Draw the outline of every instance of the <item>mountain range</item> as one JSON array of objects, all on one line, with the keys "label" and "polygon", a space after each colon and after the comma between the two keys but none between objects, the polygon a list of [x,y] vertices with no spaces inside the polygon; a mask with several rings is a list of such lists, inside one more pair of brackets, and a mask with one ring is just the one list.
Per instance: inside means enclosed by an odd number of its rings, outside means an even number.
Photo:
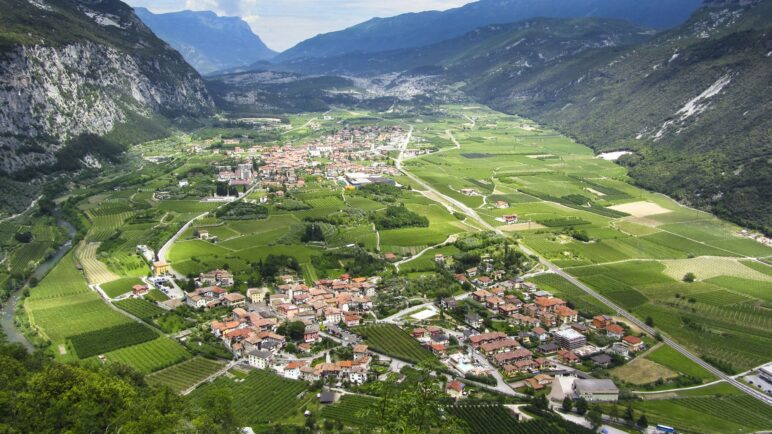
[{"label": "mountain range", "polygon": [[280,62],[306,57],[329,57],[354,52],[370,53],[428,45],[460,36],[480,27],[492,24],[509,23],[537,17],[555,17],[559,18],[590,17],[616,18],[626,20],[647,27],[666,28],[681,24],[701,4],[701,0],[538,0],[480,0],[463,6],[445,11],[432,11],[404,14],[388,18],[376,18],[340,31],[323,34],[302,42],[280,54],[276,60]]},{"label": "mountain range", "polygon": [[202,74],[248,65],[258,61],[273,58],[277,53],[266,46],[259,36],[255,35],[247,23],[238,17],[221,17],[210,11],[184,11],[160,14],[155,14],[144,8],[135,8],[135,13],[153,32],[182,54],[186,61]]},{"label": "mountain range", "polygon": [[373,76],[388,74],[430,75],[462,91],[471,98],[506,112],[524,115],[562,131],[601,152],[607,150],[631,150],[636,153],[622,158],[637,184],[668,194],[684,202],[711,211],[742,224],[772,233],[772,171],[769,163],[772,150],[768,140],[772,127],[772,108],[769,97],[769,84],[772,80],[772,0],[710,0],[679,26],[654,34],[653,30],[620,21],[592,18],[552,19],[539,18],[508,24],[482,26],[459,37],[425,46],[370,53],[355,52],[323,58],[297,58],[255,67],[309,74]]}]

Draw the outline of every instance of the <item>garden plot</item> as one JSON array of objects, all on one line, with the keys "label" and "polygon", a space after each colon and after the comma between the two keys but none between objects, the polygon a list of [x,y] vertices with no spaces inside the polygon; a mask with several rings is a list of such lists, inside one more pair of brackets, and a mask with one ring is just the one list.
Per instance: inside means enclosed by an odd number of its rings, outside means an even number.
[{"label": "garden plot", "polygon": [[635,202],[619,205],[612,206],[608,208],[628,214],[634,217],[646,217],[656,215],[664,214],[672,212],[672,210],[663,207],[653,202],[642,201],[638,202]]}]

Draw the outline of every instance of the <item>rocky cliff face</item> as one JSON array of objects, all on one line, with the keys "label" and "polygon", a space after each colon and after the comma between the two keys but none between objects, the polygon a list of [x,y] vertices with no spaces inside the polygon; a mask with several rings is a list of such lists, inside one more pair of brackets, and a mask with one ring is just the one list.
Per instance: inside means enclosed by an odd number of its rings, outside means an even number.
[{"label": "rocky cliff face", "polygon": [[[32,167],[56,164],[56,154],[71,140],[85,133],[103,135],[120,125],[132,127],[146,119],[157,117],[197,116],[210,114],[214,107],[200,76],[174,51],[158,39],[136,18],[128,7],[117,1],[91,2],[64,1],[34,2],[1,0],[3,10],[17,10],[1,24],[19,25],[13,15],[29,14],[32,23],[24,22],[29,31],[24,39],[12,39],[14,34],[0,38],[0,172],[9,174]],[[49,23],[54,29],[39,28]]]}]

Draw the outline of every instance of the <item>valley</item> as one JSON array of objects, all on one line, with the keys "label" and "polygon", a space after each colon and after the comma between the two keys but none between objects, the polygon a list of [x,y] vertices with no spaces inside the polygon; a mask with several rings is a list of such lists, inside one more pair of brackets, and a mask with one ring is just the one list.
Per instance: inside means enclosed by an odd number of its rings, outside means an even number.
[{"label": "valley", "polygon": [[[480,106],[442,105],[427,113],[393,114],[334,108],[324,113],[232,121],[131,147],[123,167],[108,168],[102,175],[77,181],[65,195],[69,218],[79,222],[75,246],[41,282],[30,288],[15,319],[30,340],[57,360],[97,365],[120,363],[131,367],[151,381],[191,395],[191,404],[207,398],[212,387],[194,387],[212,375],[236,396],[251,396],[282,380],[295,394],[314,383],[314,373],[292,376],[290,364],[313,366],[317,357],[339,353],[335,336],[356,336],[369,346],[370,369],[382,375],[412,376],[409,365],[425,359],[458,376],[453,354],[463,357],[459,344],[445,343],[441,351],[414,338],[417,329],[436,327],[455,340],[458,326],[472,332],[501,331],[517,338],[521,349],[599,378],[611,378],[627,393],[645,398],[604,408],[604,412],[621,413],[625,406],[685,431],[715,432],[709,414],[701,410],[718,384],[729,401],[768,412],[764,396],[735,375],[753,370],[772,359],[768,289],[772,285],[771,248],[741,235],[739,227],[632,185],[624,167],[594,156],[592,150],[532,121]],[[600,368],[589,361],[574,364],[523,338],[534,333],[527,313],[511,315],[478,295],[499,290],[509,306],[550,298],[566,300],[579,325],[612,316],[636,339],[658,350],[629,358],[657,366],[664,376],[641,381],[633,370]],[[240,310],[211,297],[205,310],[191,305],[192,289],[218,284],[256,314],[275,327],[317,317],[322,334],[310,341],[291,341],[288,333],[270,362],[276,373],[253,372],[251,351],[215,330]],[[347,400],[326,409],[307,396],[291,405],[287,394],[280,422],[241,405],[233,408],[240,423],[266,427],[271,423],[301,424],[290,409],[304,405],[319,417],[350,427],[358,426],[341,406],[353,396],[342,393]],[[356,278],[367,283],[356,308],[349,300],[345,322],[338,308],[307,309],[311,304],[295,297]],[[482,356],[473,363],[516,403],[526,390],[517,384],[534,375],[526,369],[511,374],[506,365],[493,365]],[[682,402],[670,391],[685,387],[699,391],[688,411],[669,412]],[[743,432],[764,427],[757,422],[728,416],[720,426]],[[382,394],[348,381],[329,384],[377,399]],[[594,328],[585,332],[594,345],[611,350],[613,340]],[[470,382],[468,399],[489,399],[492,393],[484,383]],[[563,321],[538,312],[543,328]],[[401,360],[410,362],[399,370],[380,365]],[[485,325],[470,323],[470,314],[479,314]],[[219,276],[204,282],[209,272]]]},{"label": "valley", "polygon": [[0,431],[11,433],[502,433],[751,433],[772,431],[772,233],[769,87],[772,55],[772,0],[480,0],[468,2],[314,2],[90,0],[0,0],[0,366]]}]

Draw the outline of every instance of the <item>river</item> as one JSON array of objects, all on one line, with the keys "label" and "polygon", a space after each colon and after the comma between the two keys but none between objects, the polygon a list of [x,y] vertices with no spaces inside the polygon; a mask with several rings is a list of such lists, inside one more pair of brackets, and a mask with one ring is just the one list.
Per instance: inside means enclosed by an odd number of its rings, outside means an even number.
[{"label": "river", "polygon": [[[34,347],[24,335],[18,329],[14,321],[14,314],[19,301],[22,297],[22,290],[17,290],[12,293],[9,298],[2,306],[2,317],[0,317],[0,324],[8,342],[22,344],[29,351],[33,351]],[[69,239],[61,246],[57,250],[50,258],[40,264],[32,274],[38,281],[42,280],[46,275],[72,247],[72,240],[77,231],[74,227],[63,219],[59,218],[58,225],[66,230]]]}]

